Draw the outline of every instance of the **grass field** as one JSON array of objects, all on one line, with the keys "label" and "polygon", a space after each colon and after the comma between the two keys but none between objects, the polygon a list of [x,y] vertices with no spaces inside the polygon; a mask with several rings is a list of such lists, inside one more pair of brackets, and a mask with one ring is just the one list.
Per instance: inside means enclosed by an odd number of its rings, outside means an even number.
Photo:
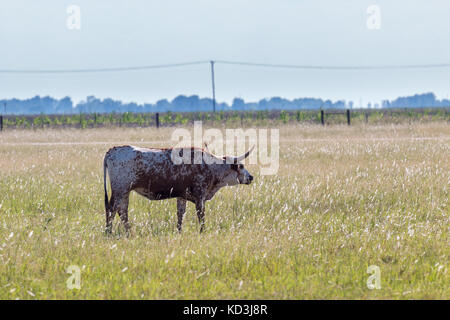
[{"label": "grass field", "polygon": [[[439,122],[389,125],[326,126],[285,124],[280,127],[280,166],[277,176],[261,176],[256,165],[246,166],[255,177],[253,185],[224,188],[206,205],[206,232],[201,235],[193,205],[189,203],[182,234],[176,233],[176,200],[150,202],[134,193],[130,200],[131,237],[125,237],[117,216],[112,237],[105,236],[102,159],[111,146],[131,143],[140,146],[168,146],[172,128],[130,128],[7,130],[0,135],[0,299],[162,299],[236,299],[413,299],[450,299],[449,262],[449,231],[450,127],[447,121]],[[379,266],[381,273],[381,289],[369,290],[366,284],[369,265]],[[81,268],[81,289],[68,289],[65,284],[71,275],[65,271],[71,264]]]},{"label": "grass field", "polygon": [[[165,112],[159,114],[159,124],[164,127],[171,126],[187,126],[192,125],[194,121],[201,121],[208,126],[275,126],[289,124],[321,124],[321,111],[317,109],[303,110],[294,110],[222,111],[214,113],[208,112]],[[51,128],[55,129],[68,128],[98,128],[122,126],[127,127],[156,127],[156,114],[152,112],[142,113],[122,112],[101,114],[97,113],[88,113],[61,115],[28,115],[24,116],[8,115],[4,116],[3,126],[7,129],[38,129]],[[433,108],[395,108],[373,109],[352,109],[350,114],[351,124],[370,124],[374,125],[407,123],[416,122],[424,123],[441,121],[446,122],[450,121],[450,107],[435,107]],[[346,109],[324,109],[324,123],[333,125],[346,122]]]}]

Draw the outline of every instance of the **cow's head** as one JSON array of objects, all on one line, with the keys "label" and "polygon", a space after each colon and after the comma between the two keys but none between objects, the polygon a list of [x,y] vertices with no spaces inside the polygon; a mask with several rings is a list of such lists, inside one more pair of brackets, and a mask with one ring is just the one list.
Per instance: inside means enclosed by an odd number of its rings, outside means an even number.
[{"label": "cow's head", "polygon": [[253,176],[245,169],[243,164],[238,163],[248,157],[254,148],[253,146],[251,149],[244,154],[240,156],[236,157],[224,156],[223,158],[225,165],[229,166],[229,170],[227,170],[228,173],[226,177],[225,177],[227,185],[245,184],[249,185],[253,180]]}]

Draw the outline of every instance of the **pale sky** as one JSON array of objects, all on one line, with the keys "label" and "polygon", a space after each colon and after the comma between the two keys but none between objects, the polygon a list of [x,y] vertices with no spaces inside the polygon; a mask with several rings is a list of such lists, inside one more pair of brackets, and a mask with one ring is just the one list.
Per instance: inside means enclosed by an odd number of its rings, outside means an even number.
[{"label": "pale sky", "polygon": [[[115,0],[2,0],[0,4],[0,69],[73,69],[122,67],[173,63],[203,60],[227,60],[282,64],[351,66],[356,65],[405,65],[450,63],[450,1],[446,0],[223,0],[166,0],[162,1],[140,0],[119,1]],[[380,99],[433,91],[439,98],[449,98],[450,68],[410,70],[384,70],[358,71],[270,69],[216,64],[216,100],[230,102],[235,96],[250,101],[276,96],[288,98],[307,97],[354,100],[356,106]],[[58,98],[69,96],[78,101],[89,95],[139,102],[154,102],[162,98],[171,99],[179,94],[211,97],[211,81],[209,64],[178,68],[110,73],[54,75],[0,74],[0,98],[27,98],[36,95],[48,95]],[[71,5],[78,5],[81,11],[81,30],[67,29],[67,8]],[[367,26],[367,8],[374,4],[380,7],[380,30],[370,30]]]}]

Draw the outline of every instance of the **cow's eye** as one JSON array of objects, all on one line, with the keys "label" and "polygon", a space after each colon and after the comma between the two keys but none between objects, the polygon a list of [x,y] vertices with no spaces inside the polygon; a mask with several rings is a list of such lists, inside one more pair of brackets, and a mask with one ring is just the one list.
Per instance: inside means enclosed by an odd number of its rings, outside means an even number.
[{"label": "cow's eye", "polygon": [[243,169],[244,167],[244,165],[240,164],[239,167],[239,169]]}]

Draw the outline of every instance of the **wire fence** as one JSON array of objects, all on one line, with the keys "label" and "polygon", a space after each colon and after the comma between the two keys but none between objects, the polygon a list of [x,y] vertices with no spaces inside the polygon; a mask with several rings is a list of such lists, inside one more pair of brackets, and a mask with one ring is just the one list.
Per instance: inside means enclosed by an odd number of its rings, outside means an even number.
[{"label": "wire fence", "polygon": [[371,124],[417,122],[444,121],[450,122],[450,107],[443,107],[435,108],[428,108],[375,109],[293,110],[236,111],[224,112],[198,112],[134,113],[130,112],[120,113],[98,114],[50,115],[0,116],[0,129],[33,129],[56,128],[83,128],[120,127],[165,127],[191,125],[196,121],[202,121],[205,125],[216,126],[226,125],[243,127],[287,124],[317,124],[321,125],[340,124]]}]

